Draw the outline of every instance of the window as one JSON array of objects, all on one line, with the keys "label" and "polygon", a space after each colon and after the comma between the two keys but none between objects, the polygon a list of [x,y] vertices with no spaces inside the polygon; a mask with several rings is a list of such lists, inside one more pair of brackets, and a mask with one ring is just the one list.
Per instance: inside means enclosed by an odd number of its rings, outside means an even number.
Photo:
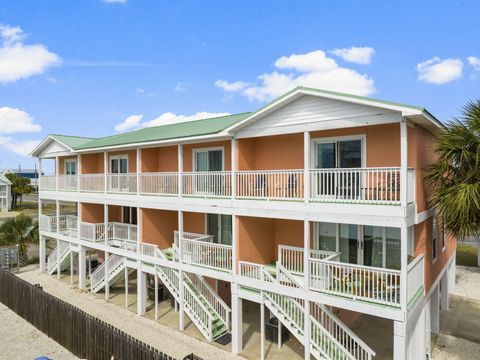
[{"label": "window", "polygon": [[126,155],[120,155],[118,156],[111,156],[110,159],[110,173],[115,174],[121,174],[128,173],[128,156]]},{"label": "window", "polygon": [[207,214],[207,233],[214,236],[214,243],[222,244],[227,245],[232,245],[232,216],[230,215],[211,214]]},{"label": "window", "polygon": [[76,160],[73,160],[69,159],[71,160],[65,160],[65,162],[64,171],[65,175],[76,175],[77,173],[77,165]]},{"label": "window", "polygon": [[435,210],[433,218],[432,235],[432,263],[434,263],[436,261],[437,257],[437,249],[438,245],[437,242],[438,230],[438,226],[437,222],[438,222],[437,212]]},{"label": "window", "polygon": [[195,168],[195,172],[216,171],[223,171],[223,149],[200,149],[194,150]]}]

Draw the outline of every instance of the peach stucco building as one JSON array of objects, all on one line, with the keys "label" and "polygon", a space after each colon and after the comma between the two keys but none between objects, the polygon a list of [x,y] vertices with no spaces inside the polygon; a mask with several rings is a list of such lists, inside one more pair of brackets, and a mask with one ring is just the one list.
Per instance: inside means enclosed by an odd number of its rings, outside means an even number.
[{"label": "peach stucco building", "polygon": [[[435,209],[429,207],[423,179],[425,167],[434,161],[433,148],[441,123],[424,108],[321,90],[299,87],[254,112],[148,128],[98,139],[50,134],[33,152],[42,170],[42,160],[55,160],[55,173],[40,178],[40,201],[56,203],[57,213],[40,215],[40,270],[51,274],[78,267],[78,288],[104,293],[108,300],[111,285],[128,281],[136,274],[137,314],[145,314],[148,287],[153,286],[155,314],[159,305],[158,288],[170,294],[179,317],[179,329],[183,331],[186,315],[207,341],[215,341],[231,334],[231,351],[237,355],[245,352],[243,327],[245,302],[259,304],[261,343],[260,357],[264,357],[265,308],[304,349],[304,358],[329,359],[424,359],[430,352],[430,333],[438,331],[440,308],[449,309],[448,293],[454,288],[456,240],[445,233]],[[381,321],[385,328],[362,329],[362,320]],[[87,253],[96,252],[99,266],[91,271]],[[47,258],[45,242],[53,238],[58,246]],[[378,342],[392,345],[386,349],[379,347]]]}]

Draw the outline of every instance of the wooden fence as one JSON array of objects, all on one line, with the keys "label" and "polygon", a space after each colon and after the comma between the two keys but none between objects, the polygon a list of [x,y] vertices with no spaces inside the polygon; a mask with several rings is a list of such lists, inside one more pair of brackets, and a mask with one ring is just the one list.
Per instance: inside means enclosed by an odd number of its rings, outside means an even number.
[{"label": "wooden fence", "polygon": [[173,358],[128,335],[122,331],[59,299],[45,292],[39,287],[31,284],[6,271],[0,269],[0,301],[20,316],[67,349],[79,358],[91,360],[131,360],[173,360]]}]

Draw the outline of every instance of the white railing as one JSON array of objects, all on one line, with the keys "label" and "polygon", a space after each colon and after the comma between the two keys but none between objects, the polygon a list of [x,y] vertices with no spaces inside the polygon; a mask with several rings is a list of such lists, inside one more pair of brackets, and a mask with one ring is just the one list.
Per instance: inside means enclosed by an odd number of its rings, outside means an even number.
[{"label": "white railing", "polygon": [[346,348],[352,357],[357,360],[370,360],[377,354],[346,325],[327,308],[323,305],[311,302],[310,305],[310,312],[312,317],[329,333],[342,345],[345,350]]},{"label": "white railing", "polygon": [[189,264],[196,265],[222,271],[232,271],[232,246],[228,245],[218,244],[194,240],[180,239],[180,255],[182,262]]},{"label": "white railing", "polygon": [[[279,263],[285,267],[289,271],[296,274],[303,274],[304,270],[304,248],[292,246],[282,245],[278,245],[278,259]],[[310,258],[317,259],[321,260],[329,258],[333,256],[338,253],[327,251],[311,249],[310,252]]]},{"label": "white railing", "polygon": [[137,241],[137,225],[131,224],[122,223],[114,222],[110,222],[109,225],[111,226],[112,230],[112,234],[111,238],[114,239],[118,240],[122,240]]},{"label": "white railing", "polygon": [[61,241],[59,245],[51,252],[47,259],[47,268],[49,272],[51,272],[57,264],[57,263],[70,248],[70,243],[65,241]]},{"label": "white railing", "polygon": [[70,231],[79,229],[78,228],[78,217],[75,215],[66,215],[65,218],[66,219],[65,224],[65,230],[70,230]]},{"label": "white railing", "polygon": [[185,276],[213,309],[217,315],[221,318],[226,325],[228,330],[230,327],[230,316],[231,310],[229,307],[211,287],[205,280],[203,277],[192,273],[188,273],[184,272]]},{"label": "white railing", "polygon": [[163,259],[162,252],[159,250],[157,245],[146,243],[141,243],[139,244],[140,250],[140,254],[144,256],[154,257],[156,258],[158,257]]},{"label": "white railing", "polygon": [[418,255],[412,262],[408,264],[407,271],[407,303],[409,307],[415,303],[417,297],[420,292],[424,293],[424,255]]},{"label": "white railing", "polygon": [[58,189],[62,191],[76,191],[78,188],[78,176],[76,175],[59,175],[58,178]]},{"label": "white railing", "polygon": [[257,199],[294,200],[302,200],[304,197],[304,170],[257,170],[255,171],[240,171],[236,172],[236,197],[243,199]]},{"label": "white railing", "polygon": [[299,288],[303,287],[301,283],[299,282],[303,280],[304,279],[297,280],[284,266],[279,263],[277,263],[277,281],[279,284],[291,287]]},{"label": "white railing", "polygon": [[54,175],[41,175],[39,179],[39,186],[40,190],[56,190],[56,176]]},{"label": "white railing", "polygon": [[383,204],[400,204],[400,167],[385,167],[383,168],[347,168],[325,169],[310,169],[310,176],[311,188],[310,192],[312,201],[351,202],[360,203]]},{"label": "white railing", "polygon": [[190,287],[186,286],[185,285],[183,295],[184,293],[184,305],[187,311],[194,317],[196,321],[194,321],[199,327],[202,333],[207,337],[209,341],[213,341],[213,316],[203,303],[202,303],[197,295],[193,291]]},{"label": "white railing", "polygon": [[107,188],[108,192],[117,193],[137,193],[137,173],[128,173],[126,174],[107,174]]},{"label": "white railing", "polygon": [[168,195],[178,195],[178,172],[157,172],[155,173],[143,173],[139,174],[140,182],[140,188],[139,190],[141,194]]},{"label": "white railing", "polygon": [[[207,242],[213,242],[214,237],[211,235],[203,234],[188,232],[183,232],[183,239],[200,241]],[[178,231],[174,231],[174,243],[173,250],[174,260],[178,261],[179,259],[179,252],[180,248],[179,237],[179,233]]]},{"label": "white railing", "polygon": [[103,174],[83,174],[79,175],[79,182],[80,180],[79,187],[80,191],[89,192],[104,192],[105,190],[105,175]]},{"label": "white railing", "polygon": [[[80,237],[85,240],[96,242],[104,241],[105,239],[105,224],[103,223],[96,223],[98,224],[93,223],[81,222],[80,225]],[[109,229],[110,231],[110,226]]]},{"label": "white railing", "polygon": [[344,359],[357,360],[350,353],[347,349],[345,349],[339,341],[331,334],[317,321],[311,317],[310,320],[310,339],[311,343],[325,358],[330,359]]},{"label": "white railing", "polygon": [[342,263],[326,260],[321,260],[309,259],[310,273],[309,285],[310,289],[341,296],[394,306],[396,307],[400,305],[400,286],[401,272],[396,270]]},{"label": "white railing", "polygon": [[39,217],[39,226],[40,230],[41,230],[52,232],[56,232],[56,215],[49,215],[41,214]]},{"label": "white railing", "polygon": [[109,270],[108,276],[110,276],[119,266],[123,264],[125,260],[122,256],[111,254],[108,258],[106,262],[103,263],[90,275],[91,287],[93,290],[97,289],[99,285],[103,285],[105,281],[105,264],[108,263],[108,272]]},{"label": "white railing", "polygon": [[223,198],[231,196],[231,171],[211,171],[209,172],[187,172],[182,174],[182,182],[183,186],[182,193],[183,196],[198,197],[212,197]]},{"label": "white railing", "polygon": [[263,270],[264,266],[256,263],[249,262],[243,261],[239,261],[239,271],[240,275],[249,278],[257,280],[262,280],[263,282]]}]

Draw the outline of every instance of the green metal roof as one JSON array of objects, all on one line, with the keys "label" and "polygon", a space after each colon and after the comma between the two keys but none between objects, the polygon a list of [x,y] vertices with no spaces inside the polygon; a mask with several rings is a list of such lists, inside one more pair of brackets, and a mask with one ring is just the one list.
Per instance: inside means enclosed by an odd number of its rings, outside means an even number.
[{"label": "green metal roof", "polygon": [[93,138],[82,137],[76,136],[70,136],[64,135],[52,134],[51,137],[71,148],[74,149],[81,145],[93,140]]},{"label": "green metal roof", "polygon": [[83,142],[73,147],[76,150],[81,150],[105,147],[124,145],[182,138],[214,134],[218,133],[248,117],[252,113],[243,113],[239,114],[218,117],[199,120],[159,126],[146,128],[134,131],[114,135]]},{"label": "green metal roof", "polygon": [[10,180],[3,174],[0,174],[0,182],[5,184],[10,185],[12,184]]}]

